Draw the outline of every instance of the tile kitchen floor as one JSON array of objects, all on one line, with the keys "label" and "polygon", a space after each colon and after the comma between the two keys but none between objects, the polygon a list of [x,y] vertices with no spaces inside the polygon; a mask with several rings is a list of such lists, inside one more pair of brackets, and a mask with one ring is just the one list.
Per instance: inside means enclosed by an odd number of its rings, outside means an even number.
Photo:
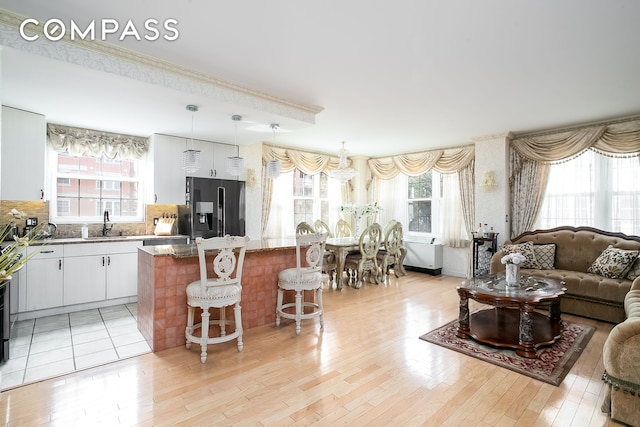
[{"label": "tile kitchen floor", "polygon": [[128,304],[76,312],[16,322],[11,330],[10,349],[10,359],[0,366],[3,389],[52,377],[90,367],[149,352],[150,348],[137,328],[137,303]]}]

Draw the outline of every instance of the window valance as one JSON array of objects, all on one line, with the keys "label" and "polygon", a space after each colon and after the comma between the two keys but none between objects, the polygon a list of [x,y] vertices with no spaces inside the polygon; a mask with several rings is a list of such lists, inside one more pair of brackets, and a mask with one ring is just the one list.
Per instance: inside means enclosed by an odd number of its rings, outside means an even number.
[{"label": "window valance", "polygon": [[510,146],[526,159],[543,163],[551,163],[565,161],[575,157],[590,149],[602,154],[619,157],[640,156],[640,117],[619,120],[563,130],[549,131],[543,133],[529,134],[518,136],[512,139]]},{"label": "window valance", "polygon": [[[287,172],[297,168],[306,174],[312,175],[338,167],[339,159],[336,157],[315,153],[300,151],[292,149],[263,145],[263,151],[262,156],[263,164],[273,160],[280,161],[282,172]],[[351,165],[351,160],[347,159],[348,165]]]},{"label": "window valance", "polygon": [[475,147],[473,145],[441,150],[434,150],[416,153],[405,154],[389,157],[368,159],[368,165],[374,177],[382,179],[391,179],[395,177],[401,172],[409,176],[418,176],[432,169],[442,173],[453,173],[465,168],[473,161],[475,154]]},{"label": "window valance", "polygon": [[48,124],[47,129],[48,141],[56,152],[64,152],[68,150],[71,155],[80,155],[85,152],[93,156],[99,157],[103,154],[112,159],[118,156],[122,159],[140,159],[148,150],[148,138],[105,132],[88,129],[78,128],[54,124]]}]

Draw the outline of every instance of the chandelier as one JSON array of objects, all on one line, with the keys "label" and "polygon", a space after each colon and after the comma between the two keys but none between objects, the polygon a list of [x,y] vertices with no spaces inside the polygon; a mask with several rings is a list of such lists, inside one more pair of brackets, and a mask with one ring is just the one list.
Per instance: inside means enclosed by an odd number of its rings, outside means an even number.
[{"label": "chandelier", "polygon": [[[281,163],[277,160],[269,160],[266,165],[266,173],[268,178],[272,179],[276,179],[280,175],[281,171]],[[275,133],[279,125],[275,123],[269,125],[273,131],[274,137],[274,144],[275,142]]]},{"label": "chandelier", "polygon": [[[244,168],[244,159],[238,155],[236,156],[232,156],[227,158],[227,171],[230,175],[239,176]],[[242,121],[242,116],[238,115],[234,115],[230,118],[235,122],[235,140],[236,148],[239,150],[237,143],[237,122]]]},{"label": "chandelier", "polygon": [[[182,166],[184,170],[188,173],[192,173],[200,169],[201,165],[200,154],[201,154],[200,150],[189,149],[187,139],[186,148],[183,152],[182,161]],[[194,120],[194,113],[198,111],[198,106],[190,104],[186,106],[186,109],[192,113],[191,134],[191,143],[193,146]]]},{"label": "chandelier", "polygon": [[339,164],[337,168],[333,169],[327,171],[328,176],[332,178],[340,180],[341,183],[345,183],[359,173],[356,169],[347,166],[347,152],[344,147],[345,143],[343,140],[342,144],[342,148],[339,152]]}]

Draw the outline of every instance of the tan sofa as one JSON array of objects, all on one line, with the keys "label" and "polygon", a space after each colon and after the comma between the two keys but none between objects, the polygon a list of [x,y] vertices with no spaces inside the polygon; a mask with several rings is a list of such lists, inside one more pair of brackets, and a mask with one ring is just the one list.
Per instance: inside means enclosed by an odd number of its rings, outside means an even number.
[{"label": "tan sofa", "polygon": [[[561,311],[568,313],[619,324],[625,320],[624,299],[634,283],[635,288],[640,289],[640,276],[634,280],[623,279],[614,279],[587,272],[589,268],[605,249],[610,245],[616,248],[640,250],[640,236],[627,236],[621,233],[612,233],[588,227],[560,227],[553,229],[527,232],[504,244],[515,244],[529,241],[536,245],[555,243],[555,258],[553,262],[553,269],[521,269],[522,273],[539,275],[565,281],[567,290],[561,299]],[[491,259],[490,272],[495,273],[506,269],[501,262],[504,252],[500,249]]]},{"label": "tan sofa", "polygon": [[640,426],[640,284],[635,280],[631,290],[626,296],[624,305],[627,319],[614,327],[605,342],[603,350],[603,360],[605,372],[603,376],[607,388],[602,407],[602,411],[610,414],[612,419],[634,426]]}]

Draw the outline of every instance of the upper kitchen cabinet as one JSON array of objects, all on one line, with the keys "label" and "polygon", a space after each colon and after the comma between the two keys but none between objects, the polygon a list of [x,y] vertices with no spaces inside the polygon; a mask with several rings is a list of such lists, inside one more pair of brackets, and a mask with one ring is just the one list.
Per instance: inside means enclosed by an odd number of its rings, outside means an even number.
[{"label": "upper kitchen cabinet", "polygon": [[152,182],[153,186],[147,194],[147,203],[156,204],[185,204],[185,181],[186,173],[182,166],[182,155],[186,148],[187,139],[165,135],[155,134],[151,136],[148,167],[149,175],[150,173],[148,182]]},{"label": "upper kitchen cabinet", "polygon": [[214,152],[214,143],[208,141],[196,140],[188,140],[189,148],[200,151],[200,161],[201,167],[197,170],[187,174],[190,176],[205,178],[209,178],[214,176],[214,164],[213,160]]},{"label": "upper kitchen cabinet", "polygon": [[227,172],[227,158],[237,156],[238,152],[237,146],[228,144],[216,143],[214,146],[213,160],[214,178],[234,180],[238,179],[238,176],[232,175]]},{"label": "upper kitchen cabinet", "polygon": [[4,200],[16,200],[31,201],[44,199],[45,177],[46,125],[46,116],[9,107],[2,106],[1,129],[1,159],[0,198]]},{"label": "upper kitchen cabinet", "polygon": [[237,146],[225,144],[199,140],[188,141],[189,147],[200,151],[200,155],[201,167],[196,171],[188,174],[191,176],[205,178],[232,179],[237,179],[237,176],[230,175],[227,171],[227,158],[233,156],[237,156]]}]

